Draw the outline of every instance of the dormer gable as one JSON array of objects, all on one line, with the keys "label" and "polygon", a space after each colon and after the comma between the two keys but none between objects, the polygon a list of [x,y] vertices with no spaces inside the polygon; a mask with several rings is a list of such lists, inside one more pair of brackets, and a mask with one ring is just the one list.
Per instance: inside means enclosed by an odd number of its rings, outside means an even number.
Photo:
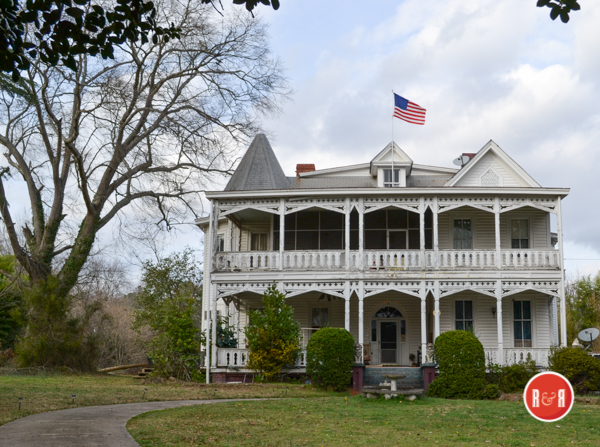
[{"label": "dormer gable", "polygon": [[376,177],[378,187],[406,187],[406,179],[412,170],[413,160],[397,145],[392,141],[378,154],[374,158],[370,163],[370,172],[372,176]]},{"label": "dormer gable", "polygon": [[468,187],[541,187],[528,173],[511,158],[491,139],[487,144],[482,147],[472,159],[468,161],[460,171],[447,182],[445,186]]}]

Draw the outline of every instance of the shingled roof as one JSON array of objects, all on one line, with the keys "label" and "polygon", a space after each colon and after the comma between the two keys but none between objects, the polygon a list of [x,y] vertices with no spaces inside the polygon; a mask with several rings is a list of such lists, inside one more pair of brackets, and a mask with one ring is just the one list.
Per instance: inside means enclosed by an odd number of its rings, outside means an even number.
[{"label": "shingled roof", "polygon": [[224,190],[226,191],[274,190],[290,188],[289,180],[285,175],[266,136],[261,133],[256,136],[246,152],[236,170]]}]

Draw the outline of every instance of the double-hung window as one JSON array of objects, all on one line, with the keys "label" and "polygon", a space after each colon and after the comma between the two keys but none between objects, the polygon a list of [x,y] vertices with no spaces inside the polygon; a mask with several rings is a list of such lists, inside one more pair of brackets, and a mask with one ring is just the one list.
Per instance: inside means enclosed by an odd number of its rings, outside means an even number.
[{"label": "double-hung window", "polygon": [[527,249],[530,247],[529,240],[529,219],[511,219],[511,248],[516,249]]},{"label": "double-hung window", "polygon": [[224,246],[225,238],[224,234],[218,234],[217,236],[217,240],[215,250],[217,252],[223,252],[224,250]]},{"label": "double-hung window", "polygon": [[399,169],[385,169],[383,170],[384,176],[384,187],[398,187],[400,186],[399,179]]},{"label": "double-hung window", "polygon": [[514,339],[515,347],[532,347],[532,331],[531,308],[531,301],[517,301],[516,299],[513,303],[514,313]]},{"label": "double-hung window", "polygon": [[468,331],[473,332],[473,302],[470,300],[455,300],[455,330],[464,330]]},{"label": "double-hung window", "polygon": [[454,249],[472,249],[473,246],[472,241],[472,223],[471,219],[454,219]]}]

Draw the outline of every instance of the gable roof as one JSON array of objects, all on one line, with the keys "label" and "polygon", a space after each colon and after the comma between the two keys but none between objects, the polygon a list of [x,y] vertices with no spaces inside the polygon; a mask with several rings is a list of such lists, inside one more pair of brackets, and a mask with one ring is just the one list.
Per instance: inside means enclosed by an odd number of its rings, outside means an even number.
[{"label": "gable roof", "polygon": [[285,175],[266,136],[262,133],[258,133],[255,137],[243,157],[224,190],[229,191],[260,190],[289,189],[290,185],[288,179]]},{"label": "gable roof", "polygon": [[474,175],[477,175],[476,171],[486,157],[492,154],[496,156],[508,169],[508,173],[516,180],[521,182],[528,187],[541,187],[527,172],[510,157],[491,139],[477,153],[461,170],[448,181],[445,186],[449,187],[454,186],[460,186],[461,180],[465,180]]},{"label": "gable roof", "polygon": [[409,173],[414,161],[394,142],[390,142],[386,147],[371,160],[370,165],[370,170],[372,175],[377,175],[377,167],[382,166],[387,166],[393,162],[395,165],[408,167]]}]

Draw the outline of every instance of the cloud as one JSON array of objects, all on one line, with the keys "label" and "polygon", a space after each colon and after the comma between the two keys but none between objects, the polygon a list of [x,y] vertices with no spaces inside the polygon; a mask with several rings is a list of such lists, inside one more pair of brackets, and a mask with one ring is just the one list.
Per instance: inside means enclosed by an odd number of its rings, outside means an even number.
[{"label": "cloud", "polygon": [[[472,2],[407,0],[399,4],[385,1],[378,7],[378,16],[369,10],[362,19],[360,12],[349,7],[357,16],[345,15],[346,20],[336,20],[337,1],[333,7],[320,6],[318,22],[328,21],[328,26],[321,36],[319,27],[311,27],[310,42],[303,42],[304,61],[298,58],[294,25],[273,14],[269,16],[276,30],[286,29],[285,33],[274,37],[281,56],[286,61],[286,43],[290,41],[295,65],[303,65],[302,75],[298,77],[291,71],[294,99],[279,119],[265,123],[275,136],[273,145],[287,173],[292,176],[296,163],[314,162],[318,168],[367,162],[391,140],[392,89],[427,109],[427,123],[423,127],[394,122],[395,141],[418,163],[452,166],[451,162],[459,153],[476,151],[492,138],[543,186],[571,187],[572,191],[563,206],[565,240],[600,252],[600,207],[595,196],[600,187],[596,169],[600,156],[597,140],[600,135],[600,38],[597,25],[600,20],[600,5],[594,2],[584,4],[567,25],[549,19],[547,8],[536,8],[534,2],[481,0]],[[308,1],[293,17],[298,24],[311,19],[301,11],[315,11],[317,3]]]}]

